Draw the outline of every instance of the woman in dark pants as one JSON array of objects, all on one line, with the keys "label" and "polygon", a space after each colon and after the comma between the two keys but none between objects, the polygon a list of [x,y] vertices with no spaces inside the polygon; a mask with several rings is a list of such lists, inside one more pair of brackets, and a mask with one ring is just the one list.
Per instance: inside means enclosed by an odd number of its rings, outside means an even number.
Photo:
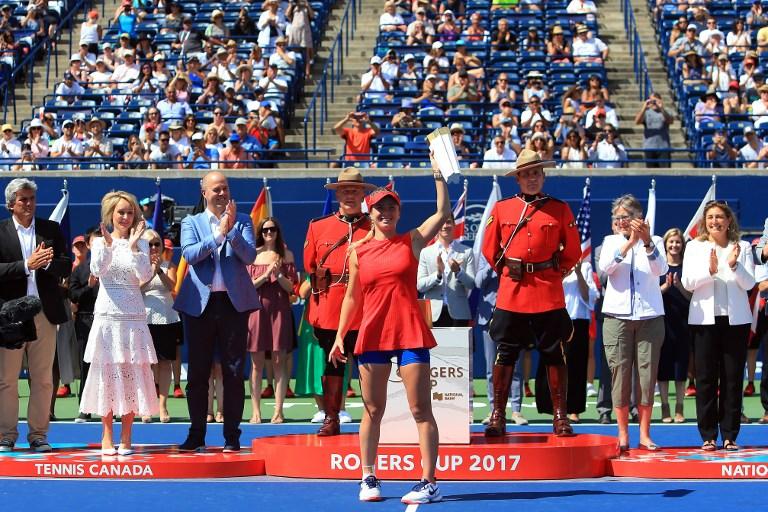
[{"label": "woman in dark pants", "polygon": [[705,206],[703,219],[698,227],[699,237],[687,244],[683,266],[682,285],[693,293],[688,318],[694,341],[693,345],[697,379],[697,394],[696,399],[698,428],[703,441],[702,450],[714,452],[719,429],[725,451],[739,450],[736,440],[739,432],[742,403],[742,384],[747,348],[747,343],[752,316],[748,300],[748,291],[755,285],[753,253],[749,244],[740,240],[739,226],[730,207],[722,202],[712,201]]}]

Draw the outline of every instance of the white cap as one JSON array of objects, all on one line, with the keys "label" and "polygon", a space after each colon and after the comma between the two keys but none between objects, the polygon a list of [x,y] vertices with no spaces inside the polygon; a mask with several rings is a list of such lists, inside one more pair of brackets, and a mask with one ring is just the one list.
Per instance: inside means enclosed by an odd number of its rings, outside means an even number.
[{"label": "white cap", "polygon": [[411,53],[409,53],[405,55],[403,61],[406,62],[410,61],[411,60],[415,60],[415,56]]},{"label": "white cap", "polygon": [[82,59],[80,55],[78,54],[73,54],[70,58],[70,62],[77,61],[81,61]]},{"label": "white cap", "polygon": [[382,61],[380,57],[375,55],[370,60],[370,64],[372,65],[377,64],[381,64],[382,62]]},{"label": "white cap", "polygon": [[204,136],[201,132],[197,132],[192,135],[192,141],[203,140]]},{"label": "white cap", "polygon": [[438,49],[443,48],[443,43],[440,41],[436,41],[432,43],[432,49]]},{"label": "white cap", "polygon": [[29,128],[42,127],[42,123],[39,118],[33,118],[29,126]]},{"label": "white cap", "polygon": [[247,125],[248,123],[248,122],[245,118],[241,117],[238,117],[235,122],[235,126],[240,125]]}]

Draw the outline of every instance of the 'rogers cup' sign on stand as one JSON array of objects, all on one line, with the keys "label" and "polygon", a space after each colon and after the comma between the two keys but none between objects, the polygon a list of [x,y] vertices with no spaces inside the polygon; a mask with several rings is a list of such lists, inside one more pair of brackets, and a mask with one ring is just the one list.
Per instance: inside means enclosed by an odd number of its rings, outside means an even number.
[{"label": "'rogers cup' sign on stand", "polygon": [[[436,339],[438,345],[430,351],[432,395],[432,408],[436,421],[439,426],[441,444],[469,444],[470,440],[470,355],[471,327],[459,328],[433,328],[432,332]],[[418,444],[418,432],[410,410],[405,391],[397,366],[393,364],[389,381],[386,410],[381,425],[380,444]]]}]

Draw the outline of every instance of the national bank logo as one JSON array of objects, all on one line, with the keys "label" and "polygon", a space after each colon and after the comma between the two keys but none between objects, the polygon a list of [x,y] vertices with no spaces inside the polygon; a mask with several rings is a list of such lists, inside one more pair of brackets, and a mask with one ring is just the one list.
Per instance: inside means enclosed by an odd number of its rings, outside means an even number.
[{"label": "national bank logo", "polygon": [[478,231],[485,206],[484,204],[471,204],[467,206],[465,217],[465,221],[464,242],[468,245],[472,245],[468,242],[474,242],[476,235]]}]

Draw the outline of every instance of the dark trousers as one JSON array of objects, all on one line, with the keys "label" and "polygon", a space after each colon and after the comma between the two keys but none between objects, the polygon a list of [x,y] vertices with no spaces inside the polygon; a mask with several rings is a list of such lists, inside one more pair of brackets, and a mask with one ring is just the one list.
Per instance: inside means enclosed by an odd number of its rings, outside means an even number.
[{"label": "dark trousers", "polygon": [[447,305],[444,304],[442,307],[441,313],[438,319],[433,323],[433,327],[465,327],[469,326],[469,319],[454,319],[450,316]]},{"label": "dark trousers", "polygon": [[539,313],[518,313],[496,308],[491,320],[489,331],[491,337],[497,344],[497,355],[496,364],[504,366],[514,366],[521,350],[530,347],[533,343],[540,352],[541,364],[559,366],[565,365],[564,349],[563,345],[571,336],[573,329],[572,322],[565,308]]},{"label": "dark trousers", "polygon": [[[335,366],[327,360],[332,347],[335,342],[337,331],[333,330],[318,328],[314,328],[314,332],[319,344],[324,351],[326,364],[323,376],[336,376],[343,377],[345,373],[345,364],[338,364]],[[348,331],[344,339],[344,353],[348,358],[352,358],[354,353],[354,349],[357,339],[358,331]]]},{"label": "dark trousers", "polygon": [[80,383],[78,393],[78,404],[82,399],[82,394],[89,370],[90,364],[84,361],[84,355],[89,335],[93,322],[93,313],[84,312],[82,313],[78,312],[75,316],[74,326],[76,335],[77,346],[80,368]]},{"label": "dark trousers", "polygon": [[761,337],[762,349],[762,359],[763,365],[761,374],[760,393],[761,403],[764,411],[764,415],[768,413],[768,331]]},{"label": "dark trousers", "polygon": [[[589,320],[581,319],[573,319],[574,334],[570,342],[565,344],[565,350],[568,373],[567,400],[567,414],[582,414],[586,409],[586,387],[589,346]],[[550,390],[545,365],[539,365],[536,373],[535,388],[537,410],[541,413],[553,414]]]},{"label": "dark trousers", "polygon": [[723,442],[729,440],[735,442],[739,432],[742,403],[742,383],[747,351],[747,342],[750,324],[729,326],[728,316],[717,316],[714,325],[692,325],[694,358],[696,370],[697,389],[696,402],[698,428],[703,441],[716,440],[718,436],[718,425]]},{"label": "dark trousers", "polygon": [[205,444],[208,385],[215,351],[220,356],[224,388],[223,407],[224,418],[223,431],[226,444],[235,444],[239,442],[240,431],[239,426],[243,415],[245,394],[243,381],[244,365],[247,358],[248,312],[238,312],[232,304],[226,292],[213,292],[205,309],[200,318],[182,314],[184,333],[189,349],[187,399],[191,423],[189,434],[191,440],[199,444]]}]

